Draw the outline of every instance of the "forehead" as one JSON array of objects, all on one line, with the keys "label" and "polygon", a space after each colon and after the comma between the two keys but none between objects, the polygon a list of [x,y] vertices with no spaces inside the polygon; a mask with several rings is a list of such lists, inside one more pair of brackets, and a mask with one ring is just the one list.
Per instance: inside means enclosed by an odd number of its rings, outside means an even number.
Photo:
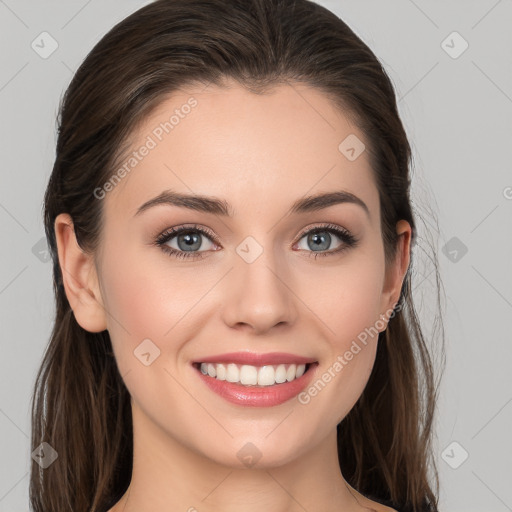
[{"label": "forehead", "polygon": [[256,94],[233,82],[228,82],[226,86],[192,86],[175,92],[164,99],[134,132],[129,151],[113,171],[123,175],[106,197],[107,209],[113,206],[131,216],[141,203],[167,189],[183,192],[227,198],[236,210],[270,204],[291,203],[299,197],[320,191],[345,190],[358,195],[371,207],[378,198],[367,151],[363,149],[367,142],[359,128],[320,91],[304,84],[282,84],[263,94]]}]

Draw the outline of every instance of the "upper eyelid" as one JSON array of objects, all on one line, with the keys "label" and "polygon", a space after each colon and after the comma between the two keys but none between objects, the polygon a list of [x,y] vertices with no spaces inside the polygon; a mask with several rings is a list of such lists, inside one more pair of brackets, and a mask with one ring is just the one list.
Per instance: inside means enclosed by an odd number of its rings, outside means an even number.
[{"label": "upper eyelid", "polygon": [[318,229],[324,229],[329,231],[331,230],[335,231],[336,230],[346,232],[349,234],[351,234],[350,230],[344,227],[330,222],[327,222],[322,224],[322,223],[307,227],[300,231],[298,235],[300,238],[311,231]]},{"label": "upper eyelid", "polygon": [[215,242],[218,243],[218,238],[213,232],[213,230],[197,225],[190,226],[184,225],[186,226],[180,226],[173,228],[169,228],[165,230],[159,235],[157,236],[157,240],[166,238],[170,239],[175,237],[183,232],[192,231],[196,231],[210,238]]}]

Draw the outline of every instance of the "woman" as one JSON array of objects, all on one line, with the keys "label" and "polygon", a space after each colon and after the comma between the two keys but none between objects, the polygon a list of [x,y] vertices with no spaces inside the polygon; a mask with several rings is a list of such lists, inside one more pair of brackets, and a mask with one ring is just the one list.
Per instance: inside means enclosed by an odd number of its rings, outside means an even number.
[{"label": "woman", "polygon": [[33,462],[30,495],[34,511],[283,511],[437,511],[437,491],[429,482],[431,430],[436,396],[431,360],[412,302],[410,264],[417,231],[409,196],[410,147],[397,111],[394,91],[387,75],[370,49],[333,13],[308,0],[156,0],[119,23],[91,51],[71,82],[61,106],[56,160],[45,196],[45,229],[54,264],[56,315],[52,336],[37,379],[33,407],[33,446],[46,441],[59,456],[43,470]]}]

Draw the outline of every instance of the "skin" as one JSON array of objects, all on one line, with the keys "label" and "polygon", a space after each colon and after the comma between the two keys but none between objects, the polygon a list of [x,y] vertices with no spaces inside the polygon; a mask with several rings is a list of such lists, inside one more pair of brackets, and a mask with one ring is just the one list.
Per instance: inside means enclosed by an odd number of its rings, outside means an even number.
[{"label": "skin", "polygon": [[[388,511],[392,510],[364,497],[347,484],[339,470],[335,428],[356,403],[366,384],[375,360],[377,336],[369,337],[367,344],[306,406],[293,399],[277,406],[249,408],[231,404],[207,388],[190,364],[198,358],[231,351],[288,352],[318,360],[317,376],[322,375],[365,329],[371,327],[396,304],[409,262],[411,227],[403,220],[395,226],[400,237],[396,260],[386,269],[380,222],[379,197],[366,151],[350,162],[337,148],[350,133],[365,141],[365,137],[320,91],[302,84],[277,86],[270,94],[256,95],[229,81],[229,87],[188,88],[167,98],[133,135],[133,150],[139,148],[155,128],[193,95],[199,104],[102,200],[105,218],[99,251],[93,256],[78,248],[69,214],[58,215],[55,226],[66,294],[79,324],[90,332],[109,331],[119,370],[131,395],[134,432],[134,468],[129,490],[110,512],[213,511]],[[210,230],[219,238],[220,245],[199,234],[203,242],[197,259],[176,259],[151,242],[167,228],[195,223]],[[163,204],[134,217],[137,207],[165,190],[215,196],[231,203],[233,219]],[[327,223],[336,224],[360,240],[357,246],[325,257],[310,257],[317,251],[301,231]],[[366,202],[370,216],[357,204],[345,203],[310,213],[287,215],[292,203],[306,195],[337,190],[347,190]],[[147,367],[132,352],[147,337],[160,349],[160,355]],[[248,264],[235,250],[250,235],[264,248],[259,258]],[[236,454],[249,441],[262,453],[256,465],[247,468]],[[331,233],[331,244],[323,253],[336,249],[345,242]],[[179,248],[176,236],[168,245]]]}]

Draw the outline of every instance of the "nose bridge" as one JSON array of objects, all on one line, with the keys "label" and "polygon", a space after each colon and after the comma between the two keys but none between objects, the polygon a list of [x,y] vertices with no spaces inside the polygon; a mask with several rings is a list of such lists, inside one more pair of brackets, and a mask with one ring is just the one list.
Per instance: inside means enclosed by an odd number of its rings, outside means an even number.
[{"label": "nose bridge", "polygon": [[231,327],[240,324],[248,324],[260,333],[282,322],[292,322],[294,317],[293,299],[290,291],[286,285],[288,273],[285,266],[284,259],[276,258],[274,249],[270,244],[271,236],[266,236],[263,244],[254,237],[248,236],[235,248],[234,263],[234,268],[228,280],[229,289],[223,311],[225,320]]}]

